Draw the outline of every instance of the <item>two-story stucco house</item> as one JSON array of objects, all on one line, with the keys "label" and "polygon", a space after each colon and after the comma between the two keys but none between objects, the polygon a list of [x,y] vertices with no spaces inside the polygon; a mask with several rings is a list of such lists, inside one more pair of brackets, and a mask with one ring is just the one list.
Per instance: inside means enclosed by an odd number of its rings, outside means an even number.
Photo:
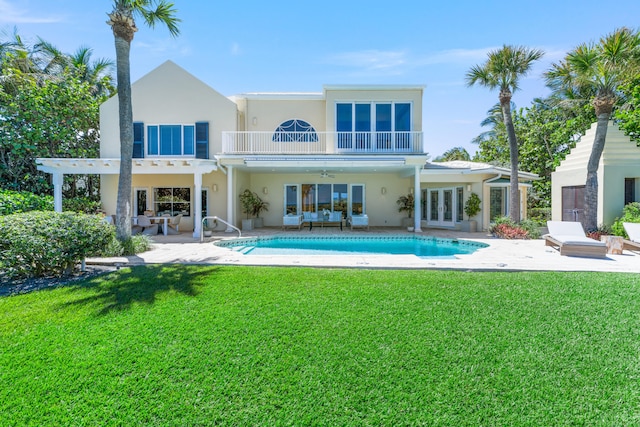
[{"label": "two-story stucco house", "polygon": [[[246,189],[253,191],[270,205],[263,217],[265,226],[281,226],[285,215],[301,215],[305,212],[340,211],[346,217],[366,214],[370,226],[400,226],[406,214],[399,213],[396,201],[400,195],[415,194],[414,225],[416,232],[427,226],[457,228],[463,220],[462,207],[471,192],[477,192],[483,200],[483,209],[476,219],[485,229],[493,216],[506,214],[509,170],[474,163],[429,163],[422,128],[423,85],[326,85],[321,93],[257,93],[225,97],[172,62],[167,61],[132,84],[134,131],[132,215],[142,214],[146,210],[173,215],[183,213],[180,230],[193,230],[194,237],[199,235],[203,216],[215,215],[237,226],[243,219],[238,196]],[[62,175],[76,173],[100,173],[103,208],[109,214],[115,213],[119,167],[118,99],[114,97],[102,104],[100,112],[100,159],[38,159],[39,169],[53,174],[56,210],[61,210]],[[525,215],[527,183],[536,175],[521,173],[522,210]]]}]

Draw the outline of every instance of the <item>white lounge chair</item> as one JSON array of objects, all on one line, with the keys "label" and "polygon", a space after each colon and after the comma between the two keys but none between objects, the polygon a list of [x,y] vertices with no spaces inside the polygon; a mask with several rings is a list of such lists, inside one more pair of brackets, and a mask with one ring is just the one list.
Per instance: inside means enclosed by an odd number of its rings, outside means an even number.
[{"label": "white lounge chair", "polygon": [[623,241],[623,249],[634,251],[640,251],[640,223],[628,223],[624,222],[623,226],[629,237],[630,238]]},{"label": "white lounge chair", "polygon": [[549,233],[544,236],[546,246],[557,247],[561,255],[570,256],[602,258],[606,257],[607,252],[607,248],[605,243],[586,237],[584,230],[580,222],[556,221],[547,221]]},{"label": "white lounge chair", "polygon": [[284,230],[288,227],[295,227],[299,229],[300,230],[302,226],[303,219],[303,215],[298,215],[288,214],[290,215],[283,216],[283,222],[282,229]]},{"label": "white lounge chair", "polygon": [[368,217],[365,213],[360,215],[354,215],[349,217],[349,221],[351,229],[352,231],[354,227],[366,227],[367,231],[369,228],[369,224]]}]

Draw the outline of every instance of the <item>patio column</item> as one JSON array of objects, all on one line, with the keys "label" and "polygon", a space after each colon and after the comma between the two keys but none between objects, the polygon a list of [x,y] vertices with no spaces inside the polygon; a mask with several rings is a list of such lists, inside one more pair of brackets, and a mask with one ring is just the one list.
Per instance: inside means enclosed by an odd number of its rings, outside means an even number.
[{"label": "patio column", "polygon": [[[231,224],[235,223],[234,222],[234,189],[233,184],[234,180],[233,178],[234,166],[229,165],[227,168],[227,216],[226,221]],[[231,227],[227,226],[225,232],[232,232],[234,231]]]},{"label": "patio column", "polygon": [[199,169],[194,174],[194,182],[195,202],[194,223],[193,238],[199,238],[201,230],[202,222],[202,173]]},{"label": "patio column", "polygon": [[54,197],[54,211],[58,212],[62,212],[62,194],[63,180],[64,176],[63,173],[57,172],[53,173]]},{"label": "patio column", "polygon": [[420,166],[415,166],[414,171],[414,232],[422,232],[421,227],[421,195],[422,197],[420,185],[421,183],[420,176]]}]

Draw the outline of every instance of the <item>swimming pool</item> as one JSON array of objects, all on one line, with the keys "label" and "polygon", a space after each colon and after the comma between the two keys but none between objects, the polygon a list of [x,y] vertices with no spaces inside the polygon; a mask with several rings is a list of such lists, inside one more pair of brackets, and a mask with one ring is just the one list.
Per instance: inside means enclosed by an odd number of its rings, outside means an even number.
[{"label": "swimming pool", "polygon": [[472,253],[478,249],[489,246],[487,244],[463,240],[436,238],[427,236],[405,235],[366,236],[348,237],[336,235],[329,236],[264,236],[220,241],[213,244],[248,255],[351,255],[374,254],[412,254],[422,258],[439,257],[452,257],[456,255]]}]

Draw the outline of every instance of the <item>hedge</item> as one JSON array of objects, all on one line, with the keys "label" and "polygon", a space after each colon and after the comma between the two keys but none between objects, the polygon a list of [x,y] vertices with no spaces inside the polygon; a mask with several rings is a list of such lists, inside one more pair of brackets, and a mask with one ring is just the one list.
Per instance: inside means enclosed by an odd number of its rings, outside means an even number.
[{"label": "hedge", "polygon": [[35,211],[0,217],[0,278],[22,278],[52,276],[60,276],[72,273],[76,265],[86,257],[101,254],[115,238],[115,228],[104,221],[101,216],[67,212],[60,213],[49,211]]}]

